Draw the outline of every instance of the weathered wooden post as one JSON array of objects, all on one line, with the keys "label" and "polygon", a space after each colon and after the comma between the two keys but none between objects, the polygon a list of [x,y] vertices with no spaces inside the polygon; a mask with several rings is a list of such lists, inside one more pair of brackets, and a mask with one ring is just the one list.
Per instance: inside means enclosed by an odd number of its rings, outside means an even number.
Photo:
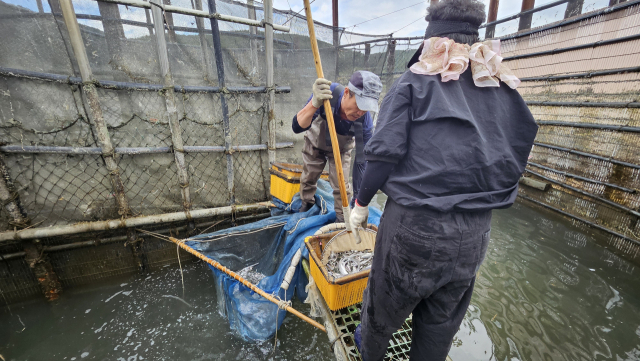
[{"label": "weathered wooden post", "polygon": [[369,60],[371,51],[371,47],[370,43],[366,43],[365,46],[364,60],[363,67],[364,69],[369,70],[368,68],[369,66]]},{"label": "weathered wooden post", "polygon": [[[487,23],[490,23],[497,20],[497,16],[499,4],[499,0],[490,0],[488,17],[487,18]],[[495,24],[486,27],[485,36],[486,39],[493,38],[495,35]]]},{"label": "weathered wooden post", "polygon": [[[120,172],[116,160],[115,150],[112,144],[104,118],[88,59],[77,20],[71,0],[59,0],[60,6],[73,50],[80,71],[82,82],[82,94],[96,141],[102,150],[102,157],[109,172],[109,176],[117,205],[119,214],[123,219],[131,215],[131,214],[123,183],[120,176]],[[146,268],[146,258],[140,248],[140,243],[134,230],[128,229],[127,233],[128,243],[132,246],[132,250],[138,262],[138,267],[142,269]]]},{"label": "weathered wooden post", "polygon": [[272,163],[276,161],[276,145],[275,112],[275,95],[274,72],[273,30],[273,0],[264,0],[265,29],[266,71],[266,82],[268,101],[268,150],[269,162]]},{"label": "weathered wooden post", "polygon": [[[519,27],[518,29],[519,31],[531,28],[533,12],[528,14],[522,15],[519,20]],[[535,0],[524,0],[522,1],[521,12],[522,12],[533,9],[535,2]]]},{"label": "weathered wooden post", "polygon": [[566,8],[564,17],[565,19],[574,16],[581,14],[583,5],[584,4],[584,0],[569,0]]},{"label": "weathered wooden post", "polygon": [[[129,76],[125,74],[122,70],[127,61],[123,59],[123,42],[126,41],[123,25],[121,20],[120,12],[117,4],[98,1],[98,6],[102,21],[107,49],[110,56],[109,64],[116,71],[113,75],[113,80],[126,82],[131,80]],[[116,93],[120,107],[120,111],[124,118],[128,118],[134,113],[133,106],[130,94],[125,91],[117,91]]]},{"label": "weathered wooden post", "polygon": [[[250,46],[250,50],[251,64],[253,68],[257,71],[259,68],[257,51],[259,46],[257,46],[258,42],[256,38],[257,34],[257,28],[254,26],[249,26],[249,30],[251,37],[249,42]],[[256,21],[256,14],[255,5],[253,0],[247,0],[248,18]],[[265,11],[266,14],[266,8]]]},{"label": "weathered wooden post", "polygon": [[177,104],[175,97],[174,83],[169,63],[166,40],[164,30],[164,20],[162,6],[158,0],[151,0],[152,8],[152,15],[156,37],[156,45],[163,83],[164,88],[162,92],[165,99],[165,104],[171,135],[174,157],[177,166],[179,183],[183,204],[183,210],[187,215],[190,230],[195,228],[190,215],[191,204],[189,182],[189,177],[185,160],[183,139],[178,117]]},{"label": "weathered wooden post", "polygon": [[[196,16],[195,18],[196,22],[196,26],[198,30],[199,40],[203,55],[203,62],[204,64],[203,69],[207,82],[212,82],[211,72],[212,68],[212,63],[210,58],[210,54],[208,50],[208,45],[205,34],[204,18]],[[194,6],[196,10],[203,10],[202,5],[202,0],[195,0]]]},{"label": "weathered wooden post", "polygon": [[[167,31],[169,39],[170,42],[175,43],[177,42],[177,37],[174,29],[173,14],[169,12],[163,14],[165,17],[168,28]],[[163,0],[163,4],[167,5],[171,5],[171,0]]]},{"label": "weathered wooden post", "polygon": [[392,85],[394,77],[395,61],[395,56],[396,40],[391,39],[388,44],[387,65],[386,74],[387,72],[386,80],[386,84],[388,90]]}]

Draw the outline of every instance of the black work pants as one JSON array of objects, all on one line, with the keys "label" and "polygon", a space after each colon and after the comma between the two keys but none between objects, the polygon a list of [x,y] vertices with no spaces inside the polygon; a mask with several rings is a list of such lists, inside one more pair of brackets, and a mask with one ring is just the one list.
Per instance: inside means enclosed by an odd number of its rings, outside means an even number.
[{"label": "black work pants", "polygon": [[362,315],[362,338],[363,360],[368,361],[382,361],[391,336],[399,329],[406,318],[413,312],[413,326],[410,359],[416,361],[444,361],[450,349],[452,341],[462,321],[470,301],[477,271],[485,256],[489,239],[491,211],[460,213],[442,213],[424,209],[406,208],[388,199],[377,235],[373,263],[367,286],[364,292]]}]

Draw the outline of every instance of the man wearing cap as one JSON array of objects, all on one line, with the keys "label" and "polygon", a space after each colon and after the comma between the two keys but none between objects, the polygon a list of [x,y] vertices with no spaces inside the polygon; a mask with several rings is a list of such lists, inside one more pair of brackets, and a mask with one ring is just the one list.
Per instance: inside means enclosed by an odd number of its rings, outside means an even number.
[{"label": "man wearing cap", "polygon": [[[356,71],[351,77],[347,87],[318,77],[313,85],[313,93],[306,105],[293,118],[292,127],[295,134],[307,131],[304,137],[305,141],[302,152],[303,162],[303,170],[300,183],[300,192],[302,203],[301,212],[307,211],[314,205],[317,182],[328,160],[329,163],[329,175],[334,197],[334,207],[336,214],[336,222],[344,222],[344,218],[339,185],[331,140],[323,104],[325,100],[330,99],[341,156],[343,171],[346,179],[349,174],[352,149],[356,148],[355,169],[353,176],[354,190],[357,195],[364,167],[364,146],[372,136],[373,122],[370,112],[378,112],[378,101],[382,86],[379,76],[367,71]],[[352,197],[351,188],[347,181],[347,195]]]},{"label": "man wearing cap", "polygon": [[484,259],[490,237],[492,209],[512,206],[518,194],[518,182],[524,170],[537,130],[537,125],[526,104],[516,89],[520,81],[502,61],[499,40],[478,41],[478,29],[485,18],[484,4],[477,0],[442,0],[429,6],[427,18],[429,24],[421,47],[407,65],[408,69],[389,89],[381,105],[375,133],[365,148],[366,168],[350,221],[353,229],[367,221],[369,203],[379,188],[388,196],[377,234],[373,260],[367,286],[363,295],[361,323],[354,332],[354,340],[365,361],[383,361],[391,335],[412,315],[412,342],[409,356],[412,361],[445,361],[455,335],[470,303],[478,270]]}]

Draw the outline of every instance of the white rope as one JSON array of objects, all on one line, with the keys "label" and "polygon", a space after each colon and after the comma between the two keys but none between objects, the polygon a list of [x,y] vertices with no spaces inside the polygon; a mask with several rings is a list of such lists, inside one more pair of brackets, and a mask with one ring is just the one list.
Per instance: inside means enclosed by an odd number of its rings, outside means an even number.
[{"label": "white rope", "polygon": [[231,236],[240,235],[244,235],[256,233],[262,231],[266,229],[276,228],[281,226],[287,223],[288,222],[282,222],[267,226],[256,230],[250,231],[242,231],[218,236],[214,238],[202,240],[191,239],[187,239],[188,241],[202,243],[216,241],[220,239],[227,238]]},{"label": "white rope", "polygon": [[177,255],[179,263],[180,269],[182,286],[183,294],[183,299],[185,296],[185,287],[184,283],[183,270],[181,264],[180,256],[179,251],[180,251],[180,247],[179,243],[176,243],[177,247]]},{"label": "white rope", "polygon": [[[291,301],[287,301],[280,299],[278,303],[278,308],[283,310],[287,310],[288,307],[291,307],[292,303]],[[285,291],[285,296],[286,294],[286,289]]]},{"label": "white rope", "polygon": [[304,218],[302,218],[297,221],[295,227],[294,225],[293,229],[289,230],[288,233],[291,234],[297,229],[297,227],[301,221],[306,220],[304,219],[308,219],[306,217]]},{"label": "white rope", "polygon": [[[276,310],[275,326],[275,330],[274,347],[273,352],[275,352],[277,345],[278,320],[279,312],[280,309],[286,310],[286,306],[291,306],[291,301],[285,301],[279,298],[274,292],[272,295],[273,297],[278,299],[279,300],[278,304],[278,308]],[[285,300],[286,298],[287,291],[285,288]]]}]

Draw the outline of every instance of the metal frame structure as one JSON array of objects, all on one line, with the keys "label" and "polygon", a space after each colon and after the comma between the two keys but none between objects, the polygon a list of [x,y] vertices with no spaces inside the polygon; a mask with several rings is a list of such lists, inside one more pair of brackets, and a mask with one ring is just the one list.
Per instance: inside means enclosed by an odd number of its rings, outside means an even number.
[{"label": "metal frame structure", "polygon": [[[82,85],[82,79],[78,77],[47,73],[36,72],[18,69],[0,67],[0,75],[40,80],[56,82],[65,84],[78,85]],[[268,89],[264,86],[248,87],[250,86],[240,87],[228,87],[224,88],[219,86],[190,86],[174,85],[174,91],[182,93],[191,93],[195,92],[212,93],[246,94],[251,93],[266,93]],[[105,89],[118,90],[137,90],[160,91],[164,89],[163,84],[153,84],[125,82],[95,79],[93,82],[96,87]],[[291,88],[287,86],[274,87],[275,94],[290,93]]]},{"label": "metal frame structure", "polygon": [[542,125],[562,126],[569,127],[582,128],[595,129],[606,130],[623,131],[636,133],[640,133],[640,127],[635,127],[620,125],[609,125],[586,123],[567,122],[559,121],[537,121],[537,124]]},{"label": "metal frame structure", "polygon": [[[165,12],[170,13],[174,13],[212,19],[241,24],[265,28],[267,25],[265,21],[260,21],[217,13],[216,11],[208,11],[210,12],[203,11],[158,3],[154,5],[159,7]],[[141,8],[152,9],[152,2],[147,2],[140,0],[94,0],[104,2],[137,7]],[[272,24],[274,30],[289,32],[290,28],[287,26]]]},{"label": "metal frame structure", "polygon": [[[272,7],[265,6],[265,21],[260,21],[221,14],[215,11],[215,2],[210,0],[208,11],[200,9],[190,9],[167,5],[159,0],[144,1],[136,0],[100,0],[101,16],[83,15],[78,17],[104,20],[110,23],[110,30],[116,31],[124,24],[147,27],[155,42],[163,84],[149,84],[95,79],[91,69],[78,22],[71,0],[56,0],[52,2],[53,17],[62,17],[65,26],[58,25],[68,47],[70,59],[80,76],[67,76],[0,67],[0,75],[11,77],[48,81],[79,86],[82,91],[82,101],[98,147],[69,147],[5,144],[0,147],[0,161],[2,153],[25,154],[43,153],[52,154],[83,155],[92,154],[101,156],[108,171],[112,189],[121,219],[78,223],[74,224],[39,228],[29,228],[30,220],[20,203],[20,199],[5,168],[0,186],[0,199],[9,213],[14,230],[0,233],[0,245],[20,241],[24,246],[24,252],[18,252],[12,256],[33,259],[33,271],[39,280],[45,294],[55,296],[60,290],[59,281],[53,289],[45,283],[58,280],[50,264],[41,257],[43,252],[58,249],[50,246],[43,247],[38,239],[120,229],[125,230],[127,235],[113,238],[129,244],[140,268],[145,268],[146,260],[134,228],[138,227],[187,221],[187,231],[194,228],[194,219],[236,214],[243,212],[268,212],[270,203],[265,202],[235,206],[233,172],[233,152],[268,151],[270,161],[275,161],[277,149],[292,147],[294,143],[276,143],[275,128],[275,94],[291,92],[289,87],[276,87],[273,80],[273,45],[275,41],[289,46],[289,42],[273,39],[273,30],[289,32],[289,27],[273,24]],[[101,106],[97,89],[157,91],[165,98],[164,115],[168,121],[171,137],[171,146],[130,148],[113,146]],[[182,199],[182,212],[160,214],[140,217],[131,217],[131,211],[116,159],[117,155],[126,154],[132,155],[173,153]],[[204,18],[210,19],[212,26],[207,32],[202,25],[197,30],[187,29],[200,33],[201,42],[206,44],[205,35],[212,34],[219,86],[181,86],[174,83],[169,64],[165,28],[170,36],[185,29],[173,26],[171,13],[195,16],[201,25]],[[265,33],[268,77],[266,86],[238,87],[226,87],[218,20],[265,28]],[[177,111],[176,93],[193,93],[217,93],[222,100],[225,136],[225,146],[184,146]],[[184,153],[225,153],[227,158],[227,179],[230,205],[226,207],[192,210],[188,169]],[[226,94],[246,94],[267,93],[269,100],[268,144],[246,145],[232,145],[229,127],[229,115],[225,100]],[[147,23],[135,22],[119,19],[117,13],[110,6],[117,4],[145,8],[147,15]],[[210,56],[204,52],[206,65],[210,63]],[[41,11],[36,16],[52,16]],[[69,245],[62,245],[60,249],[67,249]],[[84,246],[86,242],[80,242],[78,246]],[[263,38],[253,33],[254,38]]]},{"label": "metal frame structure", "polygon": [[532,166],[552,172],[563,176],[572,178],[596,184],[601,185],[620,190],[621,191],[629,193],[636,193],[636,190],[610,183],[600,181],[570,173],[568,172],[562,171],[549,167],[533,162],[527,162],[528,165]]},{"label": "metal frame structure", "polygon": [[640,246],[640,242],[632,238],[627,237],[627,236],[614,231],[595,223],[582,218],[570,213],[554,207],[548,204],[539,201],[527,196],[523,195],[519,195],[521,198],[531,202],[548,209],[552,210],[570,218],[574,219],[597,229],[613,235],[620,238],[630,242],[637,246]]}]

